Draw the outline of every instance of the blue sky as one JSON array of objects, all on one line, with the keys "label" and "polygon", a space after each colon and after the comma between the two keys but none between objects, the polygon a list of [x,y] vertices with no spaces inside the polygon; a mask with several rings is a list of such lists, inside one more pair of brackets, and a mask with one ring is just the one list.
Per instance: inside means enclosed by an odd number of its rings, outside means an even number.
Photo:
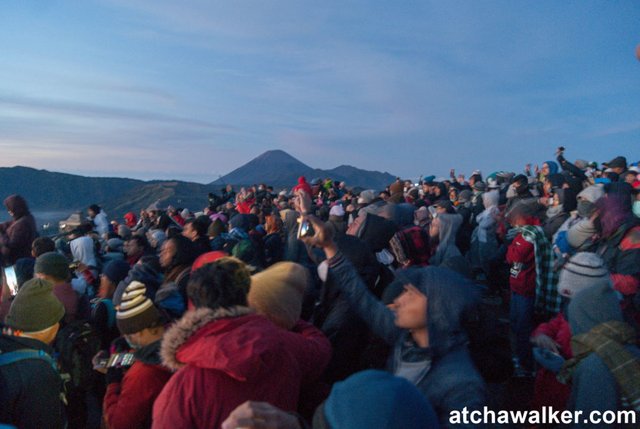
[{"label": "blue sky", "polygon": [[348,164],[411,178],[429,174],[446,175],[451,167],[467,174],[477,167],[487,172],[499,169],[519,170],[526,162],[539,163],[551,158],[557,145],[566,145],[568,158],[604,161],[622,153],[635,161],[640,158],[640,63],[633,52],[640,41],[640,2],[634,1],[274,1],[189,1],[159,0],[3,2],[0,20],[0,166],[23,165],[85,175],[211,181],[269,149],[283,149],[312,167],[327,168]]}]

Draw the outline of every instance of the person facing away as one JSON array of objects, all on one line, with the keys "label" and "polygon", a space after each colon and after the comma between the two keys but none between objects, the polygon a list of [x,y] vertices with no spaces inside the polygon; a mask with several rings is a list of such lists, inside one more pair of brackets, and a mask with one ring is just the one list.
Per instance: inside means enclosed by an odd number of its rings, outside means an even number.
[{"label": "person facing away", "polygon": [[0,336],[0,405],[0,422],[24,429],[32,429],[49,428],[56,429],[65,427],[63,403],[61,399],[62,381],[52,356],[53,350],[50,346],[59,330],[59,322],[64,316],[64,308],[61,302],[53,295],[51,282],[41,279],[33,279],[26,282],[17,294],[5,319],[5,325]]},{"label": "person facing away", "polygon": [[184,427],[218,428],[235,407],[248,400],[267,401],[287,411],[296,411],[302,384],[317,380],[330,359],[330,346],[323,334],[311,325],[306,324],[297,332],[290,332],[280,328],[263,316],[256,314],[247,307],[247,295],[251,281],[249,272],[244,263],[233,257],[224,257],[204,266],[192,273],[187,290],[189,299],[194,308],[186,313],[165,335],[161,349],[162,363],[176,372],[155,402],[153,414],[153,429]]},{"label": "person facing away", "polygon": [[31,246],[34,240],[38,236],[35,220],[29,210],[26,200],[21,195],[11,195],[4,200],[4,204],[12,220],[0,224],[0,254],[2,258],[2,266],[8,266],[13,265],[18,259],[31,256]]}]

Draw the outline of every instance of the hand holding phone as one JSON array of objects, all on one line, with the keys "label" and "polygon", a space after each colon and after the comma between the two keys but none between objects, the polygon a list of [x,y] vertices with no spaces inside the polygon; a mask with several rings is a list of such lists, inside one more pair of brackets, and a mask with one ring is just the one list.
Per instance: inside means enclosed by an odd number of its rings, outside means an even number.
[{"label": "hand holding phone", "polygon": [[16,295],[18,291],[18,285],[17,276],[15,270],[15,266],[12,266],[4,268],[4,275],[6,283],[10,290],[12,297]]}]

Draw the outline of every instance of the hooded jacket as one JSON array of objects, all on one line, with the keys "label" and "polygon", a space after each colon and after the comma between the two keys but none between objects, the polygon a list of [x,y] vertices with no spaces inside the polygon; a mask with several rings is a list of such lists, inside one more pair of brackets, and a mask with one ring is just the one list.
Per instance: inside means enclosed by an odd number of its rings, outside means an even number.
[{"label": "hooded jacket", "polygon": [[104,414],[107,425],[110,429],[151,428],[151,419],[153,404],[172,374],[169,369],[161,365],[159,353],[160,349],[160,340],[139,349],[135,353],[135,362],[125,374],[121,382],[112,383],[108,385],[104,401]]},{"label": "hooded jacket", "polygon": [[[429,335],[429,348],[421,349],[413,342],[410,332],[396,326],[394,314],[370,293],[351,264],[342,254],[340,252],[329,261],[330,268],[329,275],[348,299],[355,313],[367,323],[373,332],[394,348],[388,363],[388,370],[395,373],[402,361],[409,356],[418,354],[427,355],[430,360],[429,367],[425,368],[415,384],[431,403],[435,409],[442,427],[449,427],[449,418],[452,410],[481,410],[486,403],[485,385],[472,360],[467,349],[468,337],[463,325],[464,316],[476,303],[472,284],[461,276],[447,269],[432,266],[424,268],[407,270],[404,275],[406,279],[428,297],[427,319]],[[482,427],[482,425],[455,425],[455,427]]]},{"label": "hooded jacket", "polygon": [[214,310],[203,308],[187,312],[165,335],[162,345],[161,354],[165,366],[177,371],[165,387],[155,403],[153,413],[153,428],[217,428],[237,406],[248,400],[263,401],[287,411],[296,411],[301,385],[317,380],[327,364],[331,354],[330,344],[321,332],[308,323],[301,321],[290,332],[277,327],[264,317],[253,313],[249,308],[239,306]]},{"label": "hooded jacket", "polygon": [[456,235],[462,223],[462,217],[458,214],[445,214],[447,213],[438,215],[439,225],[439,242],[435,253],[430,259],[429,263],[436,266],[441,265],[446,260],[452,258],[461,256],[461,252],[456,245]]},{"label": "hooded jacket", "polygon": [[28,208],[26,201],[19,195],[11,195],[4,200],[4,204],[8,211],[13,212],[13,220],[0,224],[0,251],[3,261],[3,265],[8,266],[13,265],[19,258],[31,257],[31,247],[33,240],[38,236],[35,220]]}]

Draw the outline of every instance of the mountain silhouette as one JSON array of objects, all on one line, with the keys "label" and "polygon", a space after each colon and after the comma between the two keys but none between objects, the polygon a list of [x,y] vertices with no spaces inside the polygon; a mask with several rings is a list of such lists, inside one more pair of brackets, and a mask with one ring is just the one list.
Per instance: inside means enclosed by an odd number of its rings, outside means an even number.
[{"label": "mountain silhouette", "polygon": [[396,179],[394,175],[384,172],[362,170],[352,166],[343,165],[330,170],[323,170],[310,167],[289,154],[281,150],[269,150],[212,183],[216,188],[229,184],[237,186],[248,186],[263,183],[274,186],[274,188],[290,188],[296,184],[298,177],[305,176],[309,182],[315,178],[323,179],[328,177],[334,180],[345,181],[348,187],[372,188],[378,190],[382,190]]}]

